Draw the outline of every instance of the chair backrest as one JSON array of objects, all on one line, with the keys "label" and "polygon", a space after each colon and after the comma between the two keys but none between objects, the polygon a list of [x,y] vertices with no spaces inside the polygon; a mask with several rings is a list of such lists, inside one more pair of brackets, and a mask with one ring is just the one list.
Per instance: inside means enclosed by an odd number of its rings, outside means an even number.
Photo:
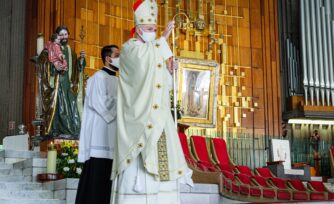
[{"label": "chair backrest", "polygon": [[234,175],[238,180],[244,184],[246,184],[250,185],[251,183],[251,179],[249,178],[252,178],[248,175],[240,173]]},{"label": "chair backrest", "polygon": [[235,180],[235,178],[233,174],[234,173],[232,173],[228,171],[224,171],[223,169],[222,173],[224,177],[229,179],[233,181]]},{"label": "chair backrest", "polygon": [[240,173],[245,174],[249,176],[252,176],[252,172],[251,169],[247,166],[242,165],[238,165],[234,167],[237,172]]},{"label": "chair backrest", "polygon": [[219,164],[218,162],[218,165],[221,171],[228,171],[232,173],[233,173],[232,169],[231,169],[230,165],[226,164]]},{"label": "chair backrest", "polygon": [[265,178],[261,176],[251,176],[251,178],[253,181],[255,183],[263,187],[265,187],[269,188],[269,184],[268,186],[267,182],[266,178]]},{"label": "chair backrest", "polygon": [[316,191],[322,192],[326,192],[327,190],[324,185],[323,182],[319,181],[310,181],[309,180],[308,185],[312,190],[314,189]]},{"label": "chair backrest", "polygon": [[214,156],[218,163],[223,164],[230,165],[229,161],[229,157],[225,140],[222,138],[213,138],[212,140],[211,138],[212,151]]},{"label": "chair backrest", "polygon": [[186,158],[191,158],[188,144],[187,140],[187,136],[184,133],[180,132],[179,133],[178,132],[180,141],[183,151],[183,152]]},{"label": "chair backrest", "polygon": [[190,139],[192,148],[194,155],[195,156],[197,160],[202,161],[209,163],[211,163],[209,156],[209,154],[206,143],[206,138],[201,136],[191,136]]},{"label": "chair backrest", "polygon": [[301,180],[289,180],[288,183],[290,186],[291,187],[296,190],[301,191],[306,191],[306,189],[304,185]]},{"label": "chair backrest", "polygon": [[263,177],[268,178],[274,177],[269,168],[256,168],[255,170],[258,175]]},{"label": "chair backrest", "polygon": [[269,182],[270,180],[272,184],[277,187],[281,189],[287,189],[287,181],[280,178],[274,177],[270,178],[269,177]]}]

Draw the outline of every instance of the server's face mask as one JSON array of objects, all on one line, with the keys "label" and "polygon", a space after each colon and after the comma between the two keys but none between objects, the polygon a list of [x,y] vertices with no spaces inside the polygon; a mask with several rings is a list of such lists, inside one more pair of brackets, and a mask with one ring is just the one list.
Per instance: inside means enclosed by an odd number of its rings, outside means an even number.
[{"label": "server's face mask", "polygon": [[110,65],[117,68],[117,70],[120,68],[120,64],[119,57],[115,58],[110,58],[111,60],[111,62],[109,62]]}]

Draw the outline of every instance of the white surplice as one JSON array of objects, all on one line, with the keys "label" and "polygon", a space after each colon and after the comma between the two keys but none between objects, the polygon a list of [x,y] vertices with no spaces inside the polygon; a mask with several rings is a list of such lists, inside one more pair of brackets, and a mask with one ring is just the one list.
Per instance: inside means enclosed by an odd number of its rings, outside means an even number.
[{"label": "white surplice", "polygon": [[[117,110],[117,95],[118,77],[109,74],[105,71],[99,69],[93,76],[88,79],[82,122],[80,136],[78,162],[84,162],[91,157],[100,158],[113,159],[117,122],[116,118]],[[112,72],[110,69],[107,71]]]},{"label": "white surplice", "polygon": [[[171,113],[170,105],[169,84],[171,76],[166,67],[166,60],[173,55],[165,38],[161,38],[151,42],[143,43],[133,38],[128,41],[123,45],[120,57],[120,64],[121,66],[119,80],[117,118],[117,133],[114,162],[113,166],[112,179],[114,179],[112,195],[113,199],[111,203],[116,204],[125,204],[129,203],[144,204],[177,204],[180,202],[179,193],[179,182],[192,184],[191,176],[192,172],[187,166]],[[158,141],[163,132],[166,134],[166,150],[168,161],[163,164],[159,160],[158,150],[162,149],[158,146]],[[166,168],[166,175],[168,179],[165,181],[160,181],[159,169]]]}]

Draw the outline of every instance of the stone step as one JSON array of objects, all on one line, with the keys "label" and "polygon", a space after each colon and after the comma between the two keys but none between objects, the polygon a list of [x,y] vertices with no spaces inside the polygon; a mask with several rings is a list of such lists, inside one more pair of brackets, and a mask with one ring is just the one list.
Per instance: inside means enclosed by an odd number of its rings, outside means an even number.
[{"label": "stone step", "polygon": [[3,190],[1,191],[0,192],[0,198],[4,198],[9,199],[9,198],[18,199],[53,199],[54,197],[53,191],[45,190],[31,190],[19,191]]},{"label": "stone step", "polygon": [[196,183],[192,188],[189,186],[185,184],[181,184],[180,187],[181,197],[181,203],[184,204],[189,204],[187,203],[196,204],[204,204],[208,203],[213,204],[220,204],[219,186],[216,184],[200,184]]},{"label": "stone step", "polygon": [[21,169],[0,169],[0,175],[9,175],[22,176],[23,174],[23,170]]},{"label": "stone step", "polygon": [[0,182],[20,182],[27,181],[27,178],[23,176],[6,175],[5,175],[0,175]]},{"label": "stone step", "polygon": [[28,190],[47,190],[43,185],[42,183],[24,182],[0,182],[0,191],[5,190],[21,191]]},{"label": "stone step", "polygon": [[53,199],[18,199],[4,198],[0,198],[0,204],[66,204],[65,200]]},{"label": "stone step", "polygon": [[39,158],[45,156],[45,153],[41,152],[30,151],[26,151],[10,150],[5,150],[5,156],[3,157],[8,158]]},{"label": "stone step", "polygon": [[5,162],[0,162],[0,169],[12,169],[13,168],[13,164],[3,163]]},{"label": "stone step", "polygon": [[3,168],[5,169],[0,169],[0,175],[9,175],[12,170],[11,168]]}]

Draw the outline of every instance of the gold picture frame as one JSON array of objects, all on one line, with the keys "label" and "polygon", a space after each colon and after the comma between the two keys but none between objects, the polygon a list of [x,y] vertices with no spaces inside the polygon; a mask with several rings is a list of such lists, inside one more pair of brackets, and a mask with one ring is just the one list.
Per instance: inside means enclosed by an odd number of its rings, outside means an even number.
[{"label": "gold picture frame", "polygon": [[179,63],[179,67],[178,74],[179,76],[177,93],[178,99],[183,110],[183,115],[178,121],[179,123],[186,124],[192,126],[212,128],[216,125],[217,94],[218,90],[218,82],[219,66],[216,61],[208,60],[202,60],[182,58],[178,58]]}]

